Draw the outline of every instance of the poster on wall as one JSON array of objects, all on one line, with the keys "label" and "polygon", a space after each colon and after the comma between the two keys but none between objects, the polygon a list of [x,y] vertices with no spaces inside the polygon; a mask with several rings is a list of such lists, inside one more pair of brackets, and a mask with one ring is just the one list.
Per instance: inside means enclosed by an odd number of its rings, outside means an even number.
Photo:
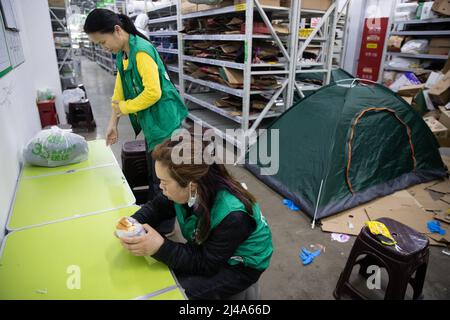
[{"label": "poster on wall", "polygon": [[11,62],[13,68],[15,68],[24,62],[25,60],[24,54],[21,41],[20,34],[19,32],[8,30],[6,30],[6,40]]},{"label": "poster on wall", "polygon": [[373,81],[377,81],[382,59],[383,50],[388,26],[388,17],[383,17],[379,18],[366,18],[364,22],[364,26],[361,44],[357,73],[357,78],[365,79]]},{"label": "poster on wall", "polygon": [[7,74],[8,72],[12,70],[12,68],[9,56],[6,39],[5,32],[3,25],[3,21],[1,15],[0,17],[0,78]]},{"label": "poster on wall", "polygon": [[15,4],[13,0],[0,0],[0,8],[3,16],[5,28],[11,30],[13,30],[18,31],[19,29],[15,13],[14,6]]}]

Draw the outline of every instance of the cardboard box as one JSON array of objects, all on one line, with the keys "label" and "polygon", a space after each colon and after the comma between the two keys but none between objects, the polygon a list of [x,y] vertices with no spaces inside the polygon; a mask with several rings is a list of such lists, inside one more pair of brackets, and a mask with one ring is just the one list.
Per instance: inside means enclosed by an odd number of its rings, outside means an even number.
[{"label": "cardboard box", "polygon": [[65,0],[48,0],[48,3],[49,7],[65,7]]},{"label": "cardboard box", "polygon": [[432,7],[434,3],[434,1],[429,1],[431,2],[423,2],[422,4],[422,8],[420,16],[420,19],[423,20],[438,18],[440,16],[432,10]]},{"label": "cardboard box", "polygon": [[442,55],[447,56],[450,51],[450,47],[429,47],[428,54],[438,55]]},{"label": "cardboard box", "polygon": [[[269,28],[267,26],[264,22],[254,22],[253,27],[253,34],[270,34]],[[273,24],[273,27],[276,33],[281,35],[285,35],[289,34],[289,30],[288,27],[282,24]],[[241,24],[241,33],[244,34],[245,32],[245,24]]]},{"label": "cardboard box", "polygon": [[448,137],[448,129],[441,123],[433,117],[425,117],[424,120],[426,122],[430,129],[437,138],[444,138],[444,139]]},{"label": "cardboard box", "polygon": [[417,85],[421,84],[421,83],[414,73],[410,72],[405,72],[390,85],[389,87],[392,91],[397,92],[401,87],[411,85]]},{"label": "cardboard box", "polygon": [[437,38],[432,38],[429,44],[429,48],[428,53],[430,54],[443,55],[447,55],[450,51],[450,38],[447,38],[439,37]]},{"label": "cardboard box", "polygon": [[421,84],[417,85],[412,85],[404,86],[399,89],[397,93],[401,96],[413,97],[414,96],[421,90],[422,90],[425,88],[425,84]]},{"label": "cardboard box", "polygon": [[450,38],[437,37],[431,39],[429,45],[431,47],[450,47]]},{"label": "cardboard box", "polygon": [[[320,10],[326,11],[331,5],[332,4],[332,0],[302,0],[301,4],[301,8],[303,9]],[[281,6],[284,7],[291,7],[291,0],[281,0]]]},{"label": "cardboard box", "polygon": [[434,71],[430,73],[427,80],[425,84],[425,87],[429,89],[430,88],[431,88],[438,82],[442,79],[444,75],[442,73],[436,72],[435,73]]},{"label": "cardboard box", "polygon": [[402,36],[397,36],[393,35],[395,36],[390,36],[388,42],[388,51],[391,52],[400,52],[404,39],[404,37]]},{"label": "cardboard box", "polygon": [[181,13],[184,14],[201,11],[215,9],[233,5],[233,0],[225,0],[219,4],[215,5],[197,4],[190,3],[188,0],[182,0]]},{"label": "cardboard box", "polygon": [[442,70],[440,71],[444,74],[446,74],[449,70],[450,72],[450,57],[449,57],[446,62]]},{"label": "cardboard box", "polygon": [[181,7],[181,12],[182,14],[186,14],[194,12],[198,11],[197,10],[197,5],[189,2],[190,1],[184,0],[182,0]]},{"label": "cardboard box", "polygon": [[445,138],[443,138],[437,137],[437,140],[440,147],[442,147],[449,148],[450,146],[450,139],[449,137]]},{"label": "cardboard box", "polygon": [[445,74],[443,78],[432,87],[429,91],[429,96],[434,103],[438,105],[445,105],[449,102],[450,98],[450,71]]},{"label": "cardboard box", "polygon": [[441,14],[449,16],[450,14],[450,0],[435,0],[433,6],[432,5],[432,10]]},{"label": "cardboard box", "polygon": [[233,69],[231,68],[223,67],[220,71],[222,78],[226,81],[231,85],[242,85],[244,80],[243,78],[243,74],[242,70]]},{"label": "cardboard box", "polygon": [[439,109],[441,113],[440,112],[439,122],[441,122],[446,128],[450,130],[450,110],[445,109],[445,107],[441,106],[439,106],[438,109]]},{"label": "cardboard box", "polygon": [[410,97],[406,96],[401,96],[402,100],[403,99],[411,106],[413,102],[414,98],[415,97],[409,96]]},{"label": "cardboard box", "polygon": [[328,10],[332,3],[332,0],[302,0],[301,7],[303,9],[323,10],[324,11]]}]

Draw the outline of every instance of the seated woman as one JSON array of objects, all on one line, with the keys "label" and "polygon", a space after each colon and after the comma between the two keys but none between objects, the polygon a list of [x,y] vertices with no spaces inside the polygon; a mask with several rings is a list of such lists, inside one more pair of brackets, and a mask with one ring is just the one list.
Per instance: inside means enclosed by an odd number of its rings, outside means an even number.
[{"label": "seated woman", "polygon": [[[132,217],[142,224],[147,232],[144,236],[132,238],[120,238],[123,247],[136,256],[150,256],[168,265],[174,272],[189,299],[224,299],[243,291],[256,282],[268,266],[273,252],[271,232],[265,219],[262,215],[253,195],[243,188],[228,172],[223,164],[206,164],[204,160],[200,165],[194,162],[196,144],[193,137],[189,142],[166,141],[155,147],[152,156],[155,161],[156,174],[160,181],[161,194],[138,210]],[[187,243],[174,242],[161,235],[154,229],[161,221],[176,217]],[[185,163],[175,164],[172,159],[172,152],[176,146],[178,151],[186,143],[190,144],[192,152]],[[202,155],[206,144],[199,151]]]}]

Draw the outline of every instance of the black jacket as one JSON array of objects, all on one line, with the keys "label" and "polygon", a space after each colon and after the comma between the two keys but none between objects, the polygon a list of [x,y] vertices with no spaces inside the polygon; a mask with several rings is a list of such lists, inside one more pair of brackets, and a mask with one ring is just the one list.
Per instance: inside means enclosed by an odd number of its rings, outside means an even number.
[{"label": "black jacket", "polygon": [[[247,213],[237,212],[230,212],[222,221],[219,225],[212,229],[208,237],[202,244],[186,243],[184,244],[172,241],[166,238],[162,246],[152,257],[163,262],[171,268],[179,272],[196,275],[211,275],[216,273],[220,268],[226,264],[228,260],[236,250],[250,235],[256,229],[256,223]],[[176,216],[174,203],[166,198],[161,192],[153,200],[148,202],[132,216],[141,224],[147,223],[154,228],[164,220],[172,218]],[[194,214],[191,208],[185,206],[187,214]]]}]

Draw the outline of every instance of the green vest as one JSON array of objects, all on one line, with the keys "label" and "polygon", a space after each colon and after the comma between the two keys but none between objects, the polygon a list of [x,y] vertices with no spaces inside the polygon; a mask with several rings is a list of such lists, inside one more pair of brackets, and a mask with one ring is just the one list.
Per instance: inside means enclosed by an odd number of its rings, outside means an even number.
[{"label": "green vest", "polygon": [[[273,252],[271,232],[265,219],[260,212],[259,205],[255,204],[253,208],[253,214],[252,216],[256,223],[256,228],[250,236],[237,248],[232,257],[228,260],[228,264],[233,265],[241,264],[261,271],[267,269]],[[220,190],[217,195],[213,207],[210,212],[211,216],[211,225],[210,230],[215,228],[230,212],[239,211],[243,214],[247,212],[243,203],[236,197],[226,190]],[[187,218],[185,209],[182,205],[175,203],[175,208],[178,222],[183,235],[189,243],[195,243],[195,234],[199,223],[197,215],[193,214]]]},{"label": "green vest", "polygon": [[171,136],[174,131],[179,128],[183,120],[188,114],[187,109],[175,87],[170,80],[162,60],[153,45],[139,36],[130,35],[129,39],[130,53],[128,59],[128,66],[126,70],[123,69],[123,50],[117,54],[116,61],[117,69],[121,78],[124,95],[125,100],[133,99],[139,95],[144,89],[141,78],[137,69],[136,56],[137,52],[146,52],[154,60],[158,67],[159,78],[162,93],[160,99],[153,105],[134,114],[129,115],[131,123],[137,137],[142,129],[149,149],[152,150],[155,146]]}]

